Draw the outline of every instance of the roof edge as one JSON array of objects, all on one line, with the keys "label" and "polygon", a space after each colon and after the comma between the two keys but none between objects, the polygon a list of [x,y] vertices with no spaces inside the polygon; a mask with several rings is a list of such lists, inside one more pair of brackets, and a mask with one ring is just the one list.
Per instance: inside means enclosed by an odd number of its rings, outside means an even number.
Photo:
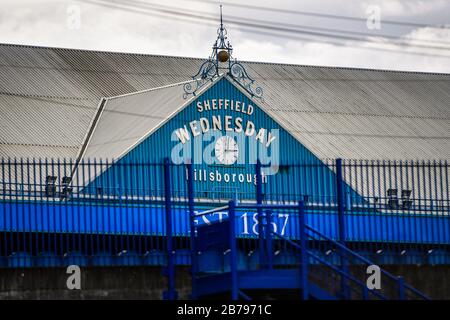
[{"label": "roof edge", "polygon": [[115,96],[105,97],[105,99],[110,100],[129,96],[144,93],[153,91],[166,89],[169,88],[183,85],[189,83],[194,82],[197,80],[201,80],[199,79],[191,79],[189,80],[180,82],[167,85],[163,86],[140,90],[123,94]]},{"label": "roof edge", "polygon": [[[240,60],[241,63],[259,64],[281,66],[289,66],[309,68],[319,68],[343,70],[364,71],[387,72],[397,73],[414,74],[439,75],[450,76],[450,73],[438,72],[412,71],[404,70],[367,68],[351,67],[316,65],[308,65],[287,63],[275,62],[264,62],[256,61]],[[0,46],[7,46],[42,49],[75,51],[98,53],[141,56],[154,57],[160,57],[202,61],[206,59],[202,57],[190,57],[170,55],[139,53],[130,53],[119,51],[110,51],[90,49],[82,49],[62,47],[54,47],[46,46],[30,45],[7,43],[0,43]]]}]

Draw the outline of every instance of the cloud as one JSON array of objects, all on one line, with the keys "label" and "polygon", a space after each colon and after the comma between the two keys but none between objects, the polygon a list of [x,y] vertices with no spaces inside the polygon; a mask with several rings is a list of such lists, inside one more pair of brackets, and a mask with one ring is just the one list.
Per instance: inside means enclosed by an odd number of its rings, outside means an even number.
[{"label": "cloud", "polygon": [[[199,23],[187,23],[176,18],[161,17],[137,7],[134,12],[96,5],[82,1],[66,1],[50,0],[37,2],[26,0],[18,2],[6,0],[0,13],[0,42],[113,51],[184,56],[205,57],[209,55],[216,36],[216,26]],[[242,60],[336,66],[440,72],[450,73],[450,59],[435,56],[444,54],[450,56],[450,51],[400,46],[391,41],[380,43],[344,41],[342,46],[312,41],[295,40],[274,36],[266,36],[250,34],[235,26],[229,26],[229,38],[235,49],[234,53],[235,57]],[[445,9],[450,10],[450,3],[439,0],[421,1],[408,0],[411,4],[399,0],[379,1],[381,6],[392,14],[402,14],[406,16],[404,9],[417,16],[422,9],[430,18],[430,12],[438,18]],[[296,1],[290,0],[283,3],[283,8],[291,8],[340,14],[359,12],[362,18],[365,13],[364,5],[373,1],[362,1],[358,3],[339,0],[321,2],[322,7],[318,8],[317,2],[310,0],[302,1],[302,6]],[[420,28],[399,33],[407,44],[416,44],[411,38],[450,42],[449,29]],[[282,15],[252,12],[254,18],[301,24],[313,24],[314,20],[294,15]],[[68,21],[72,15],[66,9],[74,5],[81,9],[81,29],[70,29]],[[171,1],[169,5],[174,6],[180,3],[188,4],[190,10],[216,12],[218,8],[200,3]],[[339,27],[360,32],[363,24],[347,25],[342,22],[329,20],[330,25],[318,25],[333,28],[337,23]],[[250,13],[242,9],[226,8],[231,16],[250,16]],[[412,51],[430,54],[430,56],[407,54]],[[279,2],[263,3],[264,6],[280,6]],[[373,50],[374,47],[385,49],[386,51]]]},{"label": "cloud", "polygon": [[370,0],[368,1],[363,1],[361,4],[361,9],[363,10],[371,5],[379,5],[383,15],[387,16],[408,17],[423,15],[432,12],[438,12],[446,8],[448,9],[448,0],[428,0],[424,1],[420,0]]}]

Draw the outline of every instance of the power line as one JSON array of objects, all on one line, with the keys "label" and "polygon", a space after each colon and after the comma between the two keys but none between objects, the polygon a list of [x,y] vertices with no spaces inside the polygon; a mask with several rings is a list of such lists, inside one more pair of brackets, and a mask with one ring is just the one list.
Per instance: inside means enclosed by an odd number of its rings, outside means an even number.
[{"label": "power line", "polygon": [[[220,1],[220,3],[227,6],[244,8],[248,9],[264,11],[275,12],[286,14],[302,15],[307,16],[326,18],[331,19],[346,20],[362,22],[366,23],[367,19],[358,17],[338,15],[296,10],[275,8],[271,7],[256,6],[247,4],[229,2],[225,1]],[[383,19],[381,23],[409,27],[421,27],[440,28],[448,29],[449,27],[442,25],[432,25],[428,24],[393,20]],[[185,1],[206,3],[212,5],[217,5],[217,3],[209,0],[183,0]]]},{"label": "power line", "polygon": [[[177,16],[177,20],[183,20],[190,23],[197,23],[199,19],[204,24],[213,25],[212,21],[216,22],[216,18],[212,19],[204,15],[190,14],[179,10],[167,9],[155,8],[149,7],[137,9],[117,2],[112,4],[110,3],[115,1],[103,2],[100,0],[77,0],[84,2],[111,8],[118,9],[130,12],[156,16],[165,17],[174,15]],[[312,39],[299,36],[298,34],[305,34],[309,36],[316,36],[316,33],[300,31],[298,30],[291,30],[284,28],[276,28],[269,26],[264,26],[247,23],[243,25],[238,22],[231,22],[231,24],[235,24],[249,32],[256,34],[266,35],[280,37],[297,40],[311,41],[342,46],[347,46],[341,42],[329,40]],[[405,53],[415,55],[450,58],[448,55],[441,55],[422,52],[410,51],[401,52],[385,48],[375,47],[370,47],[356,46],[357,49],[375,50],[388,52],[401,53]],[[378,42],[372,42],[352,37],[345,37],[346,40],[362,41],[377,44],[381,44]],[[147,11],[154,11],[163,13],[159,15],[151,14]],[[285,32],[295,33],[295,36],[285,34]],[[262,27],[268,31],[262,31],[258,29]],[[334,35],[321,35],[334,38]],[[405,44],[398,44],[404,46],[409,46]],[[340,39],[344,37],[336,37]]]},{"label": "power line", "polygon": [[[259,28],[271,28],[277,31],[298,33],[296,32],[301,32],[308,35],[332,38],[339,38],[347,40],[370,42],[374,42],[369,39],[353,37],[350,35],[355,35],[376,38],[384,38],[402,42],[397,44],[424,48],[428,49],[449,50],[450,47],[424,45],[418,44],[409,44],[404,42],[413,40],[413,41],[433,43],[443,45],[450,44],[450,42],[437,41],[425,39],[419,39],[410,37],[402,39],[398,37],[387,35],[374,34],[352,31],[326,28],[300,25],[278,22],[274,22],[249,18],[228,16],[226,20],[236,25]],[[167,12],[165,13],[177,14],[186,14],[190,12],[195,18],[199,18],[198,14],[201,14],[202,18],[209,16],[209,20],[216,20],[216,16],[211,16],[210,13],[194,11],[185,9],[182,10],[172,7],[145,2],[136,0],[136,1],[130,0],[127,5],[134,3],[135,6],[144,7],[155,10],[171,10],[171,12]],[[329,33],[309,31],[310,30],[325,31]],[[343,33],[350,36],[339,35],[339,33]],[[120,3],[117,1],[111,1],[113,2]]]},{"label": "power line", "polygon": [[254,22],[265,23],[272,25],[276,24],[292,28],[315,30],[329,32],[334,33],[338,33],[354,35],[369,37],[380,37],[393,40],[402,41],[410,40],[415,41],[426,43],[443,44],[450,44],[450,41],[439,41],[426,39],[412,38],[414,37],[402,38],[395,36],[389,35],[376,33],[376,34],[364,32],[353,31],[338,29],[334,29],[322,27],[310,26],[292,24],[280,22],[265,21],[261,20],[253,19],[246,19]]}]

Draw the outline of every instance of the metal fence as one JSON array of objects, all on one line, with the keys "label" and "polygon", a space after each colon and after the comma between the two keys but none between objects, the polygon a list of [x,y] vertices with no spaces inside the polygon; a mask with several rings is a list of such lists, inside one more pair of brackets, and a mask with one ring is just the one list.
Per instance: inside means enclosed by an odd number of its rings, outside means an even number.
[{"label": "metal fence", "polygon": [[[71,264],[88,265],[165,264],[168,246],[172,245],[176,255],[175,263],[188,264],[190,260],[189,247],[189,222],[188,203],[192,200],[196,213],[219,207],[232,198],[239,202],[294,203],[300,199],[305,203],[307,223],[330,238],[343,241],[351,248],[379,263],[450,263],[449,168],[447,161],[385,161],[325,160],[321,162],[279,165],[277,174],[268,178],[266,183],[255,184],[252,190],[235,187],[206,188],[198,181],[189,186],[189,171],[185,165],[173,165],[168,162],[157,164],[99,160],[76,163],[69,160],[32,160],[2,159],[0,166],[0,266],[53,266]],[[241,248],[246,259],[251,259],[259,229],[257,212],[243,211],[238,213],[237,235],[242,238]],[[295,240],[298,236],[297,223],[281,210],[274,213],[273,225],[282,235]],[[197,223],[207,223],[216,219],[223,219],[226,212],[215,212],[201,217]],[[319,240],[310,244],[325,252],[331,262],[333,254]],[[265,167],[256,165],[250,168],[257,176]],[[173,242],[169,244],[166,237],[173,233]]]}]

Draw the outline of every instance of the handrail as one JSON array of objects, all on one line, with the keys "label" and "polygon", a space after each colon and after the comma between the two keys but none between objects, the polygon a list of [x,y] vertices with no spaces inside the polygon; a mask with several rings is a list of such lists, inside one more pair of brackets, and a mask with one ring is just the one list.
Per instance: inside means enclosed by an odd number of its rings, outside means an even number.
[{"label": "handrail", "polygon": [[[347,297],[346,291],[361,294],[363,299],[367,299],[369,295],[385,300],[389,299],[391,295],[390,291],[384,292],[379,292],[368,288],[364,281],[352,274],[348,269],[337,266],[327,261],[318,255],[313,251],[309,250],[306,242],[310,236],[313,239],[323,239],[342,251],[337,253],[341,258],[348,259],[352,257],[369,265],[375,265],[370,260],[347,248],[344,244],[332,239],[304,222],[304,209],[302,201],[298,205],[262,204],[236,204],[235,201],[230,201],[228,205],[206,210],[200,213],[190,216],[193,218],[202,216],[213,213],[218,211],[229,210],[229,218],[234,224],[235,215],[236,210],[241,209],[275,209],[292,209],[297,211],[300,216],[301,239],[303,239],[301,245],[286,237],[272,230],[266,228],[267,240],[272,235],[285,241],[301,252],[302,256],[302,277],[303,285],[308,296],[308,282],[307,278],[308,272],[308,258],[311,257],[340,276],[342,281],[346,280],[348,283],[342,282],[342,295]],[[397,277],[386,271],[380,268],[381,273],[386,277],[390,288],[397,288],[398,292],[398,297],[394,295],[392,298],[405,299],[405,291],[409,292],[411,298],[430,300],[427,296],[411,286],[405,284],[403,278]],[[232,298],[236,300],[239,296],[246,298],[240,291],[237,283],[236,248],[236,238],[234,225],[233,223],[230,230],[231,269],[232,279]],[[268,213],[270,218],[272,213]],[[271,223],[269,218],[267,223]]]},{"label": "handrail", "polygon": [[[338,242],[330,238],[323,234],[319,231],[305,224],[305,228],[310,230],[314,232],[322,237],[328,241],[332,242],[335,245],[349,254],[370,265],[373,265],[374,263],[366,258],[361,256],[355,252],[349,249],[345,246]],[[416,289],[406,284],[405,283],[404,287],[412,291],[416,294],[420,296],[424,299],[429,300],[429,297],[420,292]],[[385,270],[380,268],[380,270],[384,275],[388,276],[391,280],[398,281],[398,278]]]},{"label": "handrail", "polygon": [[[359,280],[351,275],[344,272],[340,269],[329,263],[313,253],[307,250],[306,250],[308,254],[323,264],[327,266],[335,271],[341,275],[354,282],[364,288],[366,287],[364,283]],[[285,237],[277,233],[273,232],[270,232],[273,234],[300,250],[303,250],[300,245]],[[386,297],[375,291],[370,291],[369,289],[369,292],[382,299],[387,300]]]},{"label": "handrail", "polygon": [[198,213],[192,216],[195,218],[196,217],[200,217],[209,214],[222,211],[225,210],[226,210],[230,207],[227,205],[225,206],[223,206],[207,210],[204,211],[200,213]]},{"label": "handrail", "polygon": [[[373,265],[373,262],[363,257],[349,249],[344,245],[334,240],[308,225],[305,224],[305,228],[325,239],[344,251],[351,256],[355,257],[366,264]],[[281,208],[284,209],[297,209],[299,206],[291,205],[286,205],[252,204],[244,204],[242,205],[236,205],[235,209],[240,208],[250,208],[273,209]],[[409,290],[423,299],[428,300],[430,299],[428,297],[414,288],[406,284],[403,284],[404,289]],[[384,270],[380,268],[381,273],[388,277],[392,282],[392,279],[395,283],[399,283],[399,278]],[[276,235],[287,241],[291,244],[301,249],[298,244],[275,233],[271,232]],[[307,250],[308,254],[313,254]],[[315,258],[320,259],[319,256]],[[324,264],[331,266],[327,263]]]}]

